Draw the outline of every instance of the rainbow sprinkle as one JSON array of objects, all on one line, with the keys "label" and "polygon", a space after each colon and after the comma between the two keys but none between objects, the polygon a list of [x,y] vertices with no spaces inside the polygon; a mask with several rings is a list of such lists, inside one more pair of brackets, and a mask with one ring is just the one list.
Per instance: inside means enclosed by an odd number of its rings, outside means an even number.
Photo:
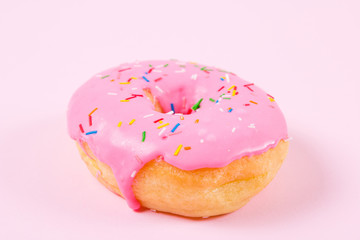
[{"label": "rainbow sprinkle", "polygon": [[177,123],[173,128],[171,131],[173,133],[174,133],[176,129],[180,126],[180,123]]},{"label": "rainbow sprinkle", "polygon": [[95,134],[98,132],[96,131],[89,131],[91,132],[87,132],[86,135]]},{"label": "rainbow sprinkle", "polygon": [[146,131],[143,131],[142,134],[142,142],[144,142],[146,138]]},{"label": "rainbow sprinkle", "polygon": [[180,144],[174,153],[174,156],[177,156],[179,153],[183,145],[181,144]]}]

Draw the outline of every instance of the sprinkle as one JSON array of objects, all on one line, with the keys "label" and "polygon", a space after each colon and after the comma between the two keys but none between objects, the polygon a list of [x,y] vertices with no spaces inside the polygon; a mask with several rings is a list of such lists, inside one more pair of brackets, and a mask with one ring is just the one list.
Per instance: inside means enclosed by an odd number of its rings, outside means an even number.
[{"label": "sprinkle", "polygon": [[88,115],[90,116],[97,110],[99,109],[97,108],[95,108],[95,109],[91,111]]},{"label": "sprinkle", "polygon": [[272,102],[276,101],[272,98],[270,97],[269,97],[267,98]]},{"label": "sprinkle", "polygon": [[117,126],[120,127],[121,127],[122,123],[122,121],[120,121]]},{"label": "sprinkle", "polygon": [[132,94],[132,96],[137,97],[143,97],[143,95],[139,94]]},{"label": "sprinkle", "polygon": [[225,77],[228,83],[230,82],[230,79],[228,74],[226,72]]},{"label": "sprinkle", "polygon": [[244,106],[250,106],[250,104],[244,104]]},{"label": "sprinkle", "polygon": [[223,112],[225,111],[221,108],[218,109],[222,112]]},{"label": "sprinkle", "polygon": [[222,77],[220,79],[223,81],[226,79]]},{"label": "sprinkle", "polygon": [[130,89],[132,90],[137,90],[137,88],[135,87],[133,88]]},{"label": "sprinkle", "polygon": [[161,77],[158,78],[154,80],[156,82],[161,80],[163,78]]},{"label": "sprinkle", "polygon": [[165,118],[161,118],[156,120],[153,122],[156,123],[164,119]]},{"label": "sprinkle", "polygon": [[174,153],[174,154],[176,157],[179,153],[183,145],[181,144],[180,144]]},{"label": "sprinkle", "polygon": [[170,105],[171,107],[171,109],[174,113],[175,111],[174,104],[172,103]]},{"label": "sprinkle", "polygon": [[173,128],[171,131],[173,133],[174,133],[176,129],[180,126],[180,123],[177,123]]},{"label": "sprinkle", "polygon": [[191,114],[192,110],[191,108],[190,108],[187,113],[187,114]]},{"label": "sprinkle", "polygon": [[155,86],[155,87],[159,92],[163,93],[164,92],[159,86]]},{"label": "sprinkle", "polygon": [[111,75],[107,75],[102,77],[100,78],[103,79],[109,77]]},{"label": "sprinkle", "polygon": [[84,128],[83,130],[82,124],[79,124],[80,131],[83,133],[84,133]]},{"label": "sprinkle", "polygon": [[229,108],[228,112],[232,112],[234,110],[231,108]]},{"label": "sprinkle", "polygon": [[269,94],[267,94],[267,96],[273,99],[275,98]]},{"label": "sprinkle", "polygon": [[92,126],[92,117],[93,116],[89,115],[89,126]]},{"label": "sprinkle", "polygon": [[118,72],[127,71],[125,70],[130,70],[132,68],[124,68],[126,69],[122,69],[118,70]]},{"label": "sprinkle", "polygon": [[236,129],[235,126],[232,130],[232,133],[234,133]]},{"label": "sprinkle", "polygon": [[255,128],[255,124],[253,123],[252,123],[247,127],[251,128]]},{"label": "sprinkle", "polygon": [[233,96],[237,95],[236,94],[236,90],[233,90],[232,95]]},{"label": "sprinkle", "polygon": [[215,100],[211,98],[209,98],[210,101],[215,102]]},{"label": "sprinkle", "polygon": [[198,123],[199,121],[199,119],[197,119],[196,118],[195,123]]},{"label": "sprinkle", "polygon": [[204,70],[202,71],[206,70],[206,67],[202,67],[200,70]]},{"label": "sprinkle", "polygon": [[164,122],[161,120],[158,122],[161,124]]},{"label": "sprinkle", "polygon": [[258,104],[258,103],[251,100],[249,102],[253,103],[254,104]]},{"label": "sprinkle", "polygon": [[148,73],[151,73],[154,69],[155,68],[150,68],[152,69],[149,69]]},{"label": "sprinkle", "polygon": [[133,171],[131,175],[131,178],[134,178],[136,174],[136,171]]},{"label": "sprinkle", "polygon": [[192,76],[191,74],[191,79],[196,80],[197,78],[197,74],[193,74]]},{"label": "sprinkle", "polygon": [[129,100],[120,100],[120,102],[129,102]]},{"label": "sprinkle", "polygon": [[146,138],[146,131],[143,131],[142,134],[142,142],[144,142]]},{"label": "sprinkle", "polygon": [[202,102],[203,98],[202,98],[195,104],[194,104],[192,108],[194,111],[198,109],[199,107],[200,109],[200,103]]},{"label": "sprinkle", "polygon": [[150,82],[145,76],[142,76],[142,77],[145,81]]},{"label": "sprinkle", "polygon": [[119,84],[130,84],[130,82],[119,82]]},{"label": "sprinkle", "polygon": [[182,131],[179,131],[175,133],[170,133],[169,136],[177,135],[178,134],[182,133]]},{"label": "sprinkle", "polygon": [[242,118],[240,117],[237,118],[239,119],[237,120],[242,121]]},{"label": "sprinkle", "polygon": [[96,131],[89,131],[91,132],[87,132],[86,135],[95,134],[98,132]]},{"label": "sprinkle", "polygon": [[159,133],[159,137],[166,129],[166,127],[164,127]]},{"label": "sprinkle", "polygon": [[223,88],[224,90],[224,86],[222,86],[218,91],[218,92],[222,90]]},{"label": "sprinkle", "polygon": [[228,97],[223,97],[222,99],[230,100],[232,99]]},{"label": "sprinkle", "polygon": [[135,119],[132,119],[129,123],[129,125],[132,125],[135,121]]},{"label": "sprinkle", "polygon": [[166,114],[170,115],[175,113],[172,111],[170,111],[166,113]]},{"label": "sprinkle", "polygon": [[255,84],[253,83],[249,83],[251,84],[247,84],[243,86],[247,88],[251,91],[253,91],[253,89],[252,89],[248,86],[252,86]]},{"label": "sprinkle", "polygon": [[152,66],[153,65],[149,64],[149,67],[152,68]]},{"label": "sprinkle", "polygon": [[200,143],[203,143],[205,141],[202,139],[200,139]]},{"label": "sprinkle", "polygon": [[184,150],[191,150],[191,147],[189,146],[185,147],[184,146]]},{"label": "sprinkle", "polygon": [[117,93],[109,92],[106,94],[111,95],[117,95]]},{"label": "sprinkle", "polygon": [[160,129],[164,127],[169,125],[169,123],[165,123],[165,124],[159,126],[156,128]]},{"label": "sprinkle", "polygon": [[170,64],[165,64],[164,67],[166,67]]},{"label": "sprinkle", "polygon": [[232,86],[228,89],[229,91],[235,87],[237,86],[234,85]]},{"label": "sprinkle", "polygon": [[136,98],[136,96],[131,96],[133,97],[129,97],[124,100],[129,100],[135,98]]},{"label": "sprinkle", "polygon": [[184,120],[184,116],[180,116],[180,120]]}]

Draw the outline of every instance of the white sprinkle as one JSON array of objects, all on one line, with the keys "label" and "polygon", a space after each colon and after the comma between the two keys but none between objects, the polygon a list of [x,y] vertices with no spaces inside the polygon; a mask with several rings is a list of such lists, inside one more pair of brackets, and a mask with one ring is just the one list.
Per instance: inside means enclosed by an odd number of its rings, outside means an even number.
[{"label": "white sprinkle", "polygon": [[153,116],[155,114],[147,114],[149,115],[145,115],[144,118],[147,118]]},{"label": "white sprinkle", "polygon": [[181,73],[185,72],[185,68],[180,69],[182,70],[176,70],[175,73]]},{"label": "white sprinkle", "polygon": [[152,71],[154,72],[158,72],[158,73],[162,72],[162,70],[158,70],[156,69]]},{"label": "white sprinkle", "polygon": [[233,97],[230,95],[222,95],[222,98],[229,97]]},{"label": "white sprinkle", "polygon": [[242,121],[242,118],[240,117],[237,118],[239,119],[237,120]]},{"label": "white sprinkle", "polygon": [[130,89],[132,90],[137,90],[137,88],[135,87],[133,88]]},{"label": "white sprinkle", "polygon": [[200,143],[203,143],[205,141],[202,139],[200,139]]},{"label": "white sprinkle", "polygon": [[139,65],[138,64],[134,65],[134,67],[141,67],[143,65]]},{"label": "white sprinkle", "polygon": [[255,124],[253,123],[252,123],[247,127],[251,128],[255,128]]},{"label": "white sprinkle", "polygon": [[117,93],[109,92],[106,94],[111,95],[117,95]]},{"label": "white sprinkle", "polygon": [[218,109],[222,112],[223,112],[225,111],[221,108]]},{"label": "white sprinkle", "polygon": [[230,81],[229,75],[226,73],[225,76],[227,83],[231,82]]},{"label": "white sprinkle", "polygon": [[176,113],[173,115],[182,116],[184,115],[181,113]]},{"label": "white sprinkle", "polygon": [[197,78],[197,74],[193,74],[192,76],[191,74],[191,79],[196,80]]},{"label": "white sprinkle", "polygon": [[163,127],[161,131],[159,132],[159,136],[162,135],[163,132],[165,131],[166,127]]},{"label": "white sprinkle", "polygon": [[170,115],[175,113],[172,111],[165,113],[168,114]]},{"label": "white sprinkle", "polygon": [[232,133],[234,133],[236,129],[235,126],[232,130]]},{"label": "white sprinkle", "polygon": [[131,178],[134,178],[136,174],[136,171],[133,171],[131,175]]},{"label": "white sprinkle", "polygon": [[159,86],[155,86],[155,87],[159,92],[163,93],[163,91]]}]

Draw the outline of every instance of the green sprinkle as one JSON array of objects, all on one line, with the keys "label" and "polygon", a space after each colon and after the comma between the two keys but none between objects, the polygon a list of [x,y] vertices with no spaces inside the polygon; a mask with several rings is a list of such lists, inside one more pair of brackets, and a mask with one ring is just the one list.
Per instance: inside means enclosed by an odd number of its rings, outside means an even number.
[{"label": "green sprinkle", "polygon": [[211,98],[209,98],[210,101],[215,102],[215,100]]},{"label": "green sprinkle", "polygon": [[192,108],[194,111],[198,109],[199,107],[200,109],[200,103],[202,102],[203,98],[202,98],[195,104],[194,104]]},{"label": "green sprinkle", "polygon": [[205,67],[204,67],[199,70],[205,70],[207,68]]},{"label": "green sprinkle", "polygon": [[109,77],[111,75],[107,75],[102,77],[100,78],[103,79]]},{"label": "green sprinkle", "polygon": [[164,67],[166,67],[170,64],[165,64]]},{"label": "green sprinkle", "polygon": [[225,97],[227,98],[223,98],[223,99],[227,99],[230,100],[232,98]]},{"label": "green sprinkle", "polygon": [[144,142],[146,138],[146,131],[143,131],[142,134],[142,142]]},{"label": "green sprinkle", "polygon": [[152,66],[150,63],[149,65],[150,69]]}]

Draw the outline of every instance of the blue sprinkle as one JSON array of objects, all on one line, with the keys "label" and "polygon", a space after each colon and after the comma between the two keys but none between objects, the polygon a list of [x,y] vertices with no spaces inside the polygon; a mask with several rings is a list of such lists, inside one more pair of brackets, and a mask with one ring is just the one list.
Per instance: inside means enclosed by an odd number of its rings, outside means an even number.
[{"label": "blue sprinkle", "polygon": [[217,99],[215,103],[218,103],[220,101],[218,100]]},{"label": "blue sprinkle", "polygon": [[180,123],[177,123],[171,131],[172,133],[176,131],[175,130],[180,126]]},{"label": "blue sprinkle", "polygon": [[95,134],[98,132],[96,131],[89,131],[91,132],[87,132],[86,135]]},{"label": "blue sprinkle", "polygon": [[169,104],[171,105],[171,109],[173,112],[174,114],[175,112],[174,104],[173,103]]},{"label": "blue sprinkle", "polygon": [[228,112],[232,112],[233,109],[231,107],[228,111]]},{"label": "blue sprinkle", "polygon": [[219,78],[223,81],[226,79],[223,78]]},{"label": "blue sprinkle", "polygon": [[145,81],[150,82],[145,76],[142,76],[142,77]]}]

